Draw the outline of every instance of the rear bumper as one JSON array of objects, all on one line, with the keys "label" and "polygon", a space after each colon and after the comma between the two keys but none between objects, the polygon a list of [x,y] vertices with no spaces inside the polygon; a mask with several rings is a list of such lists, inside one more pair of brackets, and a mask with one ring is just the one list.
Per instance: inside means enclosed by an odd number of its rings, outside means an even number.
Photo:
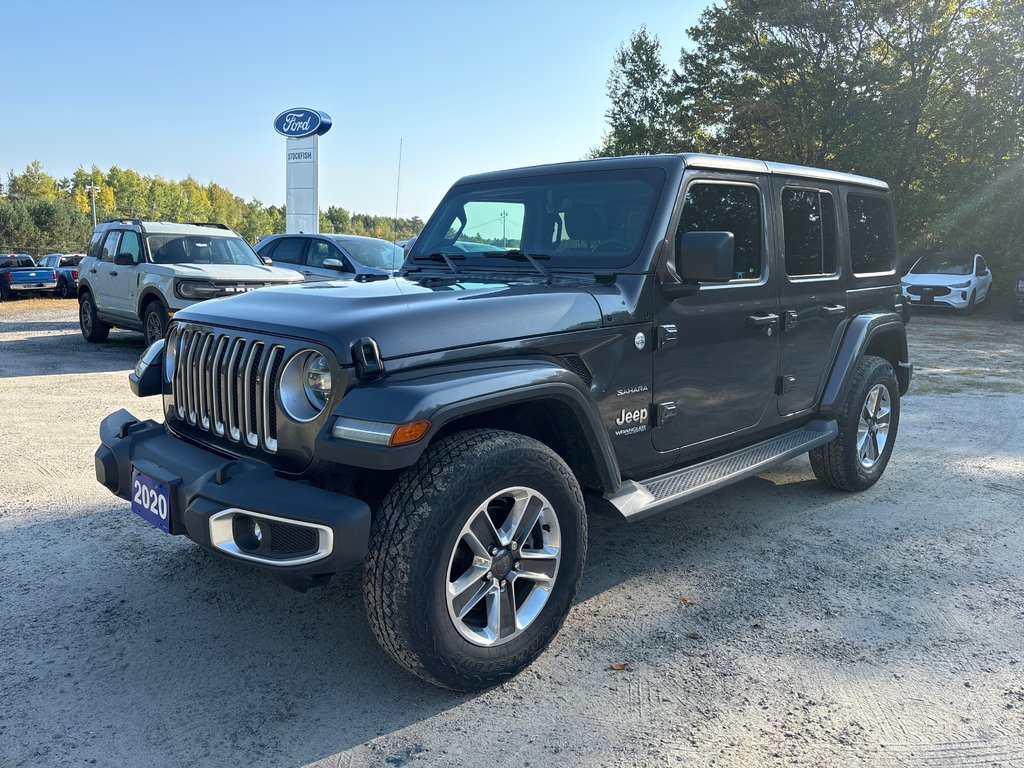
[{"label": "rear bumper", "polygon": [[[358,565],[364,558],[369,538],[370,514],[367,504],[357,499],[278,477],[268,465],[253,461],[229,459],[171,436],[162,424],[151,421],[140,422],[123,408],[104,419],[100,427],[101,444],[94,455],[97,480],[119,497],[130,501],[133,467],[167,486],[170,498],[169,533],[186,536],[207,549],[234,560],[246,562],[282,577],[291,585],[301,589],[323,577]],[[278,562],[282,557],[272,549],[274,525],[285,525],[289,531],[316,531],[316,552]],[[259,521],[270,536],[254,547],[252,538],[240,531],[238,540],[233,539],[231,519],[236,516]]]},{"label": "rear bumper", "polygon": [[27,283],[13,283],[9,286],[12,291],[24,290],[25,291],[31,291],[52,290],[57,287],[57,282],[51,281],[45,281],[47,282]]}]

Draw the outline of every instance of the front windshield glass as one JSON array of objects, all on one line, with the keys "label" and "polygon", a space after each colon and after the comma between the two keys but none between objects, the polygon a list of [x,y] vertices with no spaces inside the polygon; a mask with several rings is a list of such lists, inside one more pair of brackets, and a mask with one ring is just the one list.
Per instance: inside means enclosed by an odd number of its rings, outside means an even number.
[{"label": "front windshield glass", "polygon": [[973,260],[968,256],[960,254],[931,254],[923,257],[912,267],[911,273],[916,274],[970,275],[973,271]]},{"label": "front windshield glass", "polygon": [[352,239],[340,239],[339,242],[355,261],[366,267],[392,271],[397,270],[404,260],[404,252],[402,248],[390,241],[371,239],[360,240]]},{"label": "front windshield glass", "polygon": [[242,238],[198,235],[153,234],[146,236],[153,264],[180,264],[184,263],[207,264],[229,264],[257,266],[263,264],[250,246]]},{"label": "front windshield glass", "polygon": [[[605,268],[626,266],[636,258],[646,238],[665,177],[659,168],[637,168],[544,175],[481,182],[457,187],[448,196],[415,243],[410,254],[410,264],[437,262],[440,253],[454,263],[488,264],[486,257],[517,250],[543,260],[545,268]],[[523,254],[510,254],[520,264]]]}]

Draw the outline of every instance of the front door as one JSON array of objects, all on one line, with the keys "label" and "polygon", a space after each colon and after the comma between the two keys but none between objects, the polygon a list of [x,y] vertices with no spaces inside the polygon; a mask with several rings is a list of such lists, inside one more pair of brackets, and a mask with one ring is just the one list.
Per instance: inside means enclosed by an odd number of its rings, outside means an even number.
[{"label": "front door", "polygon": [[[311,239],[305,258],[305,265],[302,272],[306,281],[322,281],[355,277],[354,270],[345,255],[332,243],[319,239]],[[333,259],[345,264],[345,270],[324,266],[324,260]]]},{"label": "front door", "polygon": [[[734,279],[721,285],[702,284],[697,293],[672,300],[657,291],[655,301],[656,349],[654,353],[654,404],[667,403],[674,406],[673,418],[652,431],[654,446],[659,452],[689,447],[756,429],[769,413],[773,417],[779,349],[778,288],[773,270],[768,267],[773,244],[766,214],[771,187],[764,176],[726,175],[689,176],[675,242],[687,231],[729,231],[735,235]],[[671,409],[663,409],[662,419]]]},{"label": "front door", "polygon": [[109,273],[107,293],[111,310],[126,318],[137,318],[137,308],[141,253],[141,245],[139,233],[129,230],[121,232],[121,238],[117,250],[117,255],[130,255],[134,262],[130,265],[113,265]]},{"label": "front door", "polygon": [[778,178],[773,181],[776,218],[781,224],[777,237],[782,273],[780,277],[781,340],[778,414],[786,416],[808,410],[814,406],[841,337],[841,333],[847,314],[844,276],[839,268],[840,259],[837,212],[838,189],[797,180]]}]

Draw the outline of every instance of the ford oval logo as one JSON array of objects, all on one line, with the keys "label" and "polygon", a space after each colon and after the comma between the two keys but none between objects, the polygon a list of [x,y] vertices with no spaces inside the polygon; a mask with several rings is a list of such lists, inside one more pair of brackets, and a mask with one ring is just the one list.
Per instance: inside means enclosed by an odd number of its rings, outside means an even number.
[{"label": "ford oval logo", "polygon": [[298,138],[316,135],[323,135],[330,129],[332,122],[330,116],[323,112],[307,108],[293,108],[285,111],[278,115],[274,122],[275,129],[279,134],[291,138]]}]

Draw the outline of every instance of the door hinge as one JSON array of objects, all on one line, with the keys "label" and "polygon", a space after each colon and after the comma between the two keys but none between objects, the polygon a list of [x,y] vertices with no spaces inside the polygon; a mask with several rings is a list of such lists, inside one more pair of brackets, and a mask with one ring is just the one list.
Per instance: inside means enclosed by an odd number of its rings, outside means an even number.
[{"label": "door hinge", "polygon": [[796,377],[792,375],[781,375],[777,378],[776,395],[784,395],[790,392],[796,385]]},{"label": "door hinge", "polygon": [[657,349],[667,349],[675,346],[678,340],[678,335],[677,326],[673,324],[657,326]]},{"label": "door hinge", "polygon": [[655,427],[661,427],[672,421],[676,417],[677,409],[675,402],[656,403],[655,410]]}]

